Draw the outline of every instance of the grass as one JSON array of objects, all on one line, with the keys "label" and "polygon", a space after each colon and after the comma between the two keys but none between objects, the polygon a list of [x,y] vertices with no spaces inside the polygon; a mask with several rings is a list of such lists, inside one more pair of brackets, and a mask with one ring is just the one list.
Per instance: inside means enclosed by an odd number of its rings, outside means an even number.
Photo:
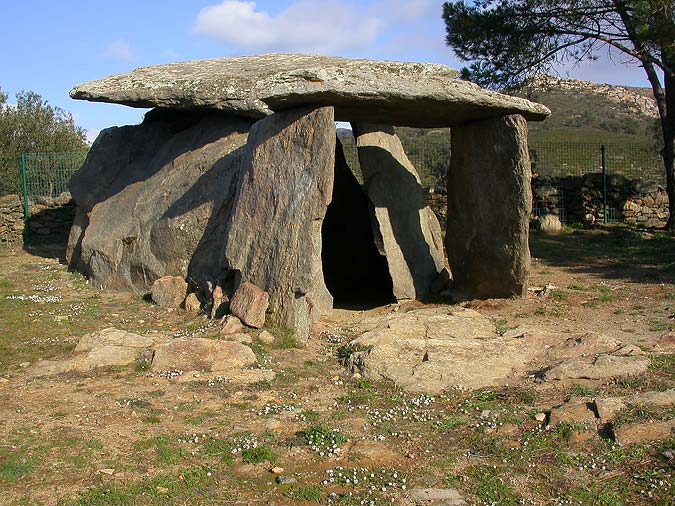
[{"label": "grass", "polygon": [[290,499],[315,503],[319,503],[323,500],[324,494],[323,490],[318,485],[307,485],[309,486],[292,487],[283,494]]},{"label": "grass", "polygon": [[348,441],[348,437],[339,431],[323,424],[311,426],[303,430],[301,434],[306,444],[320,451],[330,451],[343,445]]},{"label": "grass", "polygon": [[138,452],[144,453],[148,450],[152,450],[156,461],[161,464],[169,465],[179,463],[189,457],[189,453],[181,448],[177,447],[173,442],[175,438],[164,435],[159,435],[152,438],[136,443],[135,448]]},{"label": "grass", "polygon": [[264,445],[255,448],[247,449],[242,452],[242,459],[244,463],[251,464],[259,464],[265,462],[274,463],[277,458],[271,447]]},{"label": "grass", "polygon": [[500,476],[495,468],[484,466],[476,466],[468,470],[467,474],[471,482],[470,487],[472,494],[482,501],[483,504],[498,505],[516,505],[520,503],[512,487],[508,484],[506,479]]},{"label": "grass", "polygon": [[278,326],[269,326],[264,328],[276,338],[272,346],[276,349],[293,349],[302,347],[297,338],[292,330],[286,327],[276,325]]},{"label": "grass", "polygon": [[29,456],[24,456],[17,454],[10,454],[3,457],[2,453],[0,453],[0,483],[6,483],[11,484],[16,483],[22,478],[33,472],[36,464],[36,459]]}]

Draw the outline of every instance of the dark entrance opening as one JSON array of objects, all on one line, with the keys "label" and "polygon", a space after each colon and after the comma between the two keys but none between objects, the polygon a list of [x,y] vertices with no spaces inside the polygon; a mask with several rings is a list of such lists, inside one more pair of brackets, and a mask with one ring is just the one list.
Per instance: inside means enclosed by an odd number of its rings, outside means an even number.
[{"label": "dark entrance opening", "polygon": [[392,282],[385,257],[379,253],[374,238],[369,200],[346,162],[341,143],[337,140],[334,184],[331,204],[328,206],[322,229],[322,264],[325,283],[334,299],[334,307],[346,309],[367,309],[395,302],[393,294]]}]

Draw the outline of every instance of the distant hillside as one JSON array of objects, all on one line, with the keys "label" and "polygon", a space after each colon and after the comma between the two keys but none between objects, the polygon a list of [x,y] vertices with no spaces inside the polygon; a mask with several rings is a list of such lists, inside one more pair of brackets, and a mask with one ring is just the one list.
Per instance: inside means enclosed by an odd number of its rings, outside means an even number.
[{"label": "distant hillside", "polygon": [[[631,143],[654,143],[657,137],[658,113],[650,88],[625,87],[568,79],[561,79],[549,76],[540,76],[533,79],[524,87],[513,94],[548,106],[553,114],[544,122],[529,122],[530,142],[580,142]],[[448,129],[421,129],[400,127],[396,130],[406,146],[419,143],[444,144],[449,140]],[[345,142],[350,142],[351,131],[345,130],[340,136],[346,136]]]},{"label": "distant hillside", "polygon": [[650,88],[642,88],[615,86],[568,79],[561,79],[549,76],[539,76],[531,81],[519,91],[513,94],[548,106],[553,113],[545,122],[530,122],[529,127],[531,141],[612,142],[654,142],[657,129],[658,112]]}]

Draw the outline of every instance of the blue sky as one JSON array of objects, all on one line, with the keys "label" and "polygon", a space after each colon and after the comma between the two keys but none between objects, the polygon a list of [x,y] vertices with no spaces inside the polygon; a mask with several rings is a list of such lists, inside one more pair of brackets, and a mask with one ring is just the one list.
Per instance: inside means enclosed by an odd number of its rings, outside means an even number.
[{"label": "blue sky", "polygon": [[[463,65],[444,44],[444,25],[441,18],[442,1],[422,0],[284,0],[280,1],[198,0],[127,0],[107,1],[1,0],[0,7],[4,20],[0,38],[0,87],[13,98],[14,94],[23,89],[35,91],[50,103],[73,113],[77,123],[87,129],[91,141],[104,127],[140,122],[144,111],[123,106],[70,100],[68,92],[77,83],[129,71],[137,67],[180,61],[271,52],[294,52],[380,59],[442,63],[458,69]],[[613,63],[606,57],[598,62],[563,71],[561,76],[631,86],[648,86],[642,69]]]}]

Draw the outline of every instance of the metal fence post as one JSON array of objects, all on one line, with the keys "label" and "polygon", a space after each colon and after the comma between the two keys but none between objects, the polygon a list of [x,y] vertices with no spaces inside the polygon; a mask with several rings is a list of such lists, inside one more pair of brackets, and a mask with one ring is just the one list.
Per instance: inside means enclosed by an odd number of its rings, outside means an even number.
[{"label": "metal fence post", "polygon": [[22,153],[21,158],[21,166],[22,184],[23,198],[24,218],[24,222],[27,226],[29,216],[28,203],[28,193],[27,176],[26,157],[26,153]]},{"label": "metal fence post", "polygon": [[601,161],[602,169],[603,191],[603,223],[606,224],[608,223],[607,214],[607,192],[606,169],[606,149],[604,143],[601,147]]}]

